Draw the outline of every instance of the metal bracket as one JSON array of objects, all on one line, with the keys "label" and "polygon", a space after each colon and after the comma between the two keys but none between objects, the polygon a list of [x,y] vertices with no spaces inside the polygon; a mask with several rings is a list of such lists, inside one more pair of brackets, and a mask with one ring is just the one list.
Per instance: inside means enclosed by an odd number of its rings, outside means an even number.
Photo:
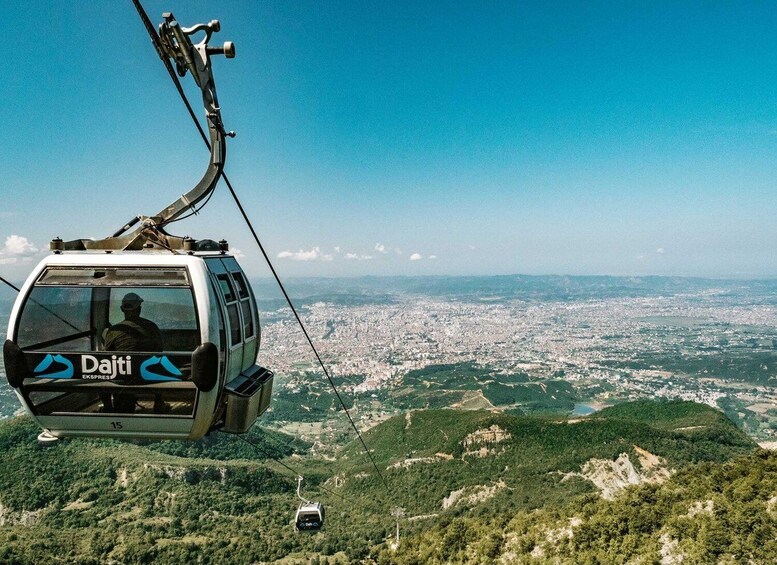
[{"label": "metal bracket", "polygon": [[[163,14],[164,21],[159,25],[159,42],[155,44],[160,54],[173,62],[179,75],[183,77],[188,71],[200,89],[206,118],[211,156],[205,173],[195,187],[153,216],[136,216],[110,237],[100,240],[82,239],[64,242],[64,250],[100,249],[105,250],[134,250],[143,249],[147,243],[165,248],[168,238],[179,239],[164,233],[163,226],[177,219],[187,211],[196,209],[196,205],[204,199],[214,190],[223,169],[226,158],[226,136],[233,137],[235,132],[226,132],[222,121],[210,59],[212,55],[223,55],[228,58],[236,56],[233,42],[226,42],[220,47],[207,45],[213,34],[221,30],[218,20],[185,28],[181,27],[170,12]],[[191,36],[203,31],[206,35],[198,44],[192,44]],[[129,233],[125,233],[139,221],[142,225]]]}]

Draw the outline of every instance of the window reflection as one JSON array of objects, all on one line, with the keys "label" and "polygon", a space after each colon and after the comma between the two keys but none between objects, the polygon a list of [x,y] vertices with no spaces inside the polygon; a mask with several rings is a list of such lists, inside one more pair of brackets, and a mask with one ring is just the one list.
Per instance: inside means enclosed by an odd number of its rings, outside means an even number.
[{"label": "window reflection", "polygon": [[[36,282],[21,310],[15,341],[24,351],[40,353],[56,358],[57,354],[68,356],[71,364],[76,366],[93,353],[95,359],[112,351],[141,355],[141,360],[150,356],[177,358],[174,379],[151,382],[139,376],[140,371],[135,370],[130,381],[112,377],[107,380],[82,380],[78,367],[73,378],[47,378],[43,372],[36,378],[25,378],[21,388],[34,412],[41,415],[106,413],[192,417],[196,403],[197,389],[189,380],[190,369],[185,359],[200,345],[200,332],[194,298],[185,269],[91,268],[54,268],[46,270]],[[116,333],[123,328],[130,335],[133,330],[142,331],[146,325],[154,330],[154,340],[135,340],[142,344],[154,342],[154,347],[130,347],[131,340],[116,339]],[[165,375],[164,367],[155,367],[151,376]],[[143,315],[131,316],[133,307]],[[38,354],[36,364],[45,356]],[[138,322],[139,317],[149,322]]]}]

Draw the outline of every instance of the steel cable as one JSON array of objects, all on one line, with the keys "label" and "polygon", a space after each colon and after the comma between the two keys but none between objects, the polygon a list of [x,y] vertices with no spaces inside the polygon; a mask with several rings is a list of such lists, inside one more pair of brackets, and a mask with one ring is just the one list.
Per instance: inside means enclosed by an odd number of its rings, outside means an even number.
[{"label": "steel cable", "polygon": [[[389,494],[391,493],[388,483],[375,462],[373,457],[346,406],[298,313],[255,230],[240,200],[226,174],[222,168],[221,175],[246,224],[249,229],[286,301],[297,321],[304,335],[347,417],[371,463]],[[179,94],[199,132],[206,146],[210,149],[210,144],[206,135],[190,104],[176,73],[168,58],[164,55],[159,37],[148,17],[139,0],[132,0],[139,15],[150,36],[155,49],[162,60]]]}]

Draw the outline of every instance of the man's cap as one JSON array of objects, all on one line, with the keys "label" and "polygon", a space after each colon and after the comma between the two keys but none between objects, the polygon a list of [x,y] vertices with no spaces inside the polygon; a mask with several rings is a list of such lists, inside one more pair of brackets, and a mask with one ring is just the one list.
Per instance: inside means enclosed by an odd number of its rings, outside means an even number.
[{"label": "man's cap", "polygon": [[131,292],[123,297],[121,305],[122,308],[132,308],[140,306],[143,300],[138,294]]}]

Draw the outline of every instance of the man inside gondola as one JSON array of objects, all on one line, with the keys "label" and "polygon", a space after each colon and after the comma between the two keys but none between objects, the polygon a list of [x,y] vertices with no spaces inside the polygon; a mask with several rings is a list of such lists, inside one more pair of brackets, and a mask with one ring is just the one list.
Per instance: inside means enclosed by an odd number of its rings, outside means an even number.
[{"label": "man inside gondola", "polygon": [[[141,312],[143,299],[136,293],[130,292],[123,297],[120,307],[124,316],[124,320],[108,328],[105,334],[105,351],[134,352],[163,352],[163,343],[161,331],[155,323],[140,316]],[[128,393],[119,393],[115,394],[103,393],[101,397],[104,412],[130,413],[134,412],[137,399],[136,395]],[[155,413],[163,411],[166,407],[159,395],[155,395],[154,408]],[[126,384],[141,384],[138,382],[130,382]]]},{"label": "man inside gondola", "polygon": [[143,300],[137,293],[131,292],[122,297],[121,308],[125,319],[109,328],[105,336],[105,349],[109,351],[130,351],[161,352],[163,348],[162,335],[157,325],[153,322],[140,316]]}]

